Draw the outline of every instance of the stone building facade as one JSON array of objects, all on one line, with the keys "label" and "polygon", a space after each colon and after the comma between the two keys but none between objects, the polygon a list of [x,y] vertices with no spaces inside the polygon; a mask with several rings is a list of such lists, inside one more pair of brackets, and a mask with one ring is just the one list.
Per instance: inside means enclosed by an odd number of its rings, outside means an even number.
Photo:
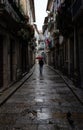
[{"label": "stone building facade", "polygon": [[[28,6],[32,6],[33,8],[30,8],[30,12],[32,15],[31,19],[31,21],[35,22],[35,14],[36,13],[32,14],[33,12],[32,10],[34,10],[34,5],[35,4],[31,5],[33,3],[30,3],[31,1],[34,2],[33,0],[30,1],[28,0],[23,1],[23,0],[18,1],[14,0],[0,0],[0,90],[3,90],[7,88],[12,84],[22,77],[25,74],[29,71],[31,66],[30,65],[32,61],[29,62],[29,57],[31,50],[33,53],[32,45],[33,45],[32,41],[33,43],[34,33],[34,29],[32,25],[33,24],[29,22],[30,20],[29,16],[27,12],[27,1],[29,1],[29,3],[31,4]],[[26,10],[24,10],[25,8],[25,4],[26,6]],[[30,47],[30,51],[29,53],[29,49]]]},{"label": "stone building facade", "polygon": [[49,17],[51,17],[52,20],[50,22],[50,31],[49,28],[49,20],[48,21],[44,23],[43,30],[44,34],[44,36],[47,31],[49,32],[47,33],[51,35],[47,37],[50,40],[50,36],[52,40],[50,41],[48,54],[48,63],[54,67],[54,68],[58,69],[68,76],[74,83],[76,86],[81,87],[83,86],[83,62],[82,55],[83,49],[82,45],[83,39],[83,17],[82,19],[83,13],[83,1],[81,0],[69,0],[71,1],[65,0],[48,0],[47,7],[46,9],[48,13],[47,19],[50,19]]}]

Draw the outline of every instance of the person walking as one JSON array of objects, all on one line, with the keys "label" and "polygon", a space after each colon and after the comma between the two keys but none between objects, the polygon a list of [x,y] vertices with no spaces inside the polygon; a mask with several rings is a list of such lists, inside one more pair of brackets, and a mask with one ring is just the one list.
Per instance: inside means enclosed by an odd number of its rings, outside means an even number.
[{"label": "person walking", "polygon": [[42,59],[40,59],[39,62],[39,67],[40,73],[42,76],[43,67],[44,63]]}]

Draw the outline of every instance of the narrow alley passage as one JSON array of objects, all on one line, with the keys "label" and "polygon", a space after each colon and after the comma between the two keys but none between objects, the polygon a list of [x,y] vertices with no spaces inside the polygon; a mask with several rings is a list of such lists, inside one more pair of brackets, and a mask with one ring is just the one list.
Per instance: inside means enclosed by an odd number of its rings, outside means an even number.
[{"label": "narrow alley passage", "polygon": [[55,72],[52,70],[46,65],[44,65],[43,75],[41,76],[39,72],[39,67],[37,64],[35,67],[35,70],[32,76],[12,95],[10,99],[9,98],[5,104],[1,106],[0,111],[0,130],[83,130],[83,107],[71,91],[64,82],[62,78]]}]

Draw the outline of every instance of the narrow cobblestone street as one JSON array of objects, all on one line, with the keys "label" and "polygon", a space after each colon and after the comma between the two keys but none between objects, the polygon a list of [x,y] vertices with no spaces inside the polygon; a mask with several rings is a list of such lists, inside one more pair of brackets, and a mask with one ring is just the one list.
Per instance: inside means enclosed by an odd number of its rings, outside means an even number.
[{"label": "narrow cobblestone street", "polygon": [[32,76],[7,100],[7,102],[0,107],[0,130],[83,130],[83,107],[80,102],[79,102],[75,96],[68,87],[63,80],[57,73],[52,70],[46,65],[44,65],[43,73],[41,76],[39,72],[39,67],[37,64],[35,67],[35,70]]}]

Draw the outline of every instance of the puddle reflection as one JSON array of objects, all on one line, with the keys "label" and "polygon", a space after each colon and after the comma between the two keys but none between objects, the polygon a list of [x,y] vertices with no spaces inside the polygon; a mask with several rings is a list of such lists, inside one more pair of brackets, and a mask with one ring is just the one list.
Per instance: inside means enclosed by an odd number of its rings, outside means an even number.
[{"label": "puddle reflection", "polygon": [[37,115],[37,117],[40,121],[41,119],[43,120],[46,119],[44,120],[51,118],[51,116],[52,118],[51,113],[42,113],[38,112]]},{"label": "puddle reflection", "polygon": [[43,102],[43,99],[35,99],[36,102]]}]

